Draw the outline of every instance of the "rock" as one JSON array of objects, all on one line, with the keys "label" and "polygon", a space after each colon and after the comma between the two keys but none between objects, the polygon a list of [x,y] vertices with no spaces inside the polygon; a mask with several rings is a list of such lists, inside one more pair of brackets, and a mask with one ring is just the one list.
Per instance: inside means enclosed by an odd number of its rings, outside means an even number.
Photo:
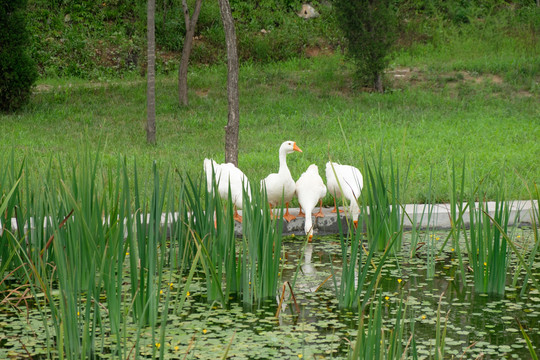
[{"label": "rock", "polygon": [[298,13],[297,12],[298,16],[299,16],[305,19],[308,19],[315,18],[319,17],[319,13],[309,4],[303,4],[302,7],[301,11]]}]

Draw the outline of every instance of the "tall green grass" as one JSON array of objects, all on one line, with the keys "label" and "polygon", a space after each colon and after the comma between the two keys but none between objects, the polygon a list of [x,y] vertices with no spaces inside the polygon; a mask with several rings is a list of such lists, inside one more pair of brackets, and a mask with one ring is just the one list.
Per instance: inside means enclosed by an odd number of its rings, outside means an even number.
[{"label": "tall green grass", "polygon": [[394,167],[392,156],[390,154],[389,163],[390,169],[388,173],[384,170],[383,161],[382,148],[377,160],[374,156],[370,159],[369,155],[364,155],[365,183],[362,193],[362,218],[365,223],[368,238],[370,246],[375,248],[379,251],[383,251],[387,248],[389,243],[392,242],[391,252],[396,253],[401,250],[403,234],[403,220],[405,215],[401,208],[403,203],[403,197],[401,193],[407,184],[407,171],[403,178],[400,177],[399,166]]},{"label": "tall green grass", "polygon": [[[52,160],[46,176],[36,181],[28,176],[28,166],[23,164],[12,190],[4,196],[0,208],[17,219],[17,230],[6,224],[3,218],[2,247],[2,274],[9,272],[17,276],[18,283],[25,284],[33,297],[32,303],[40,310],[45,332],[52,326],[55,336],[48,336],[48,354],[59,358],[74,359],[93,358],[104,352],[104,336],[113,335],[114,357],[125,358],[134,350],[137,355],[141,351],[140,336],[149,326],[154,343],[163,343],[171,296],[185,297],[194,272],[189,273],[186,281],[177,283],[177,294],[172,293],[172,273],[178,272],[176,265],[181,264],[184,270],[196,268],[201,258],[201,250],[195,250],[191,256],[186,256],[187,250],[173,245],[190,244],[187,212],[182,208],[175,208],[176,187],[169,184],[167,174],[161,179],[154,164],[150,198],[141,195],[137,175],[137,168],[133,169],[134,185],[130,185],[126,161],[119,158],[115,172],[102,168],[100,154],[92,155],[87,152],[82,154],[66,169],[61,162],[54,165]],[[128,338],[127,327],[135,326],[136,338]],[[130,279],[126,286],[126,268]],[[178,238],[169,241],[170,235]],[[163,283],[170,284],[163,290]]]},{"label": "tall green grass", "polygon": [[[464,227],[463,216],[467,208],[472,204],[466,202],[465,199],[466,166],[466,162],[464,158],[461,171],[460,184],[459,188],[454,158],[452,162],[450,189],[450,213],[451,231],[449,235],[452,240],[452,246],[457,254],[460,267],[460,273],[463,284],[466,284],[466,275],[460,243],[462,232],[465,231]],[[470,254],[473,249],[468,248]]]},{"label": "tall green grass", "polygon": [[262,300],[275,298],[280,284],[282,267],[284,262],[282,251],[282,234],[284,222],[282,216],[284,214],[283,207],[279,210],[277,216],[273,217],[267,201],[266,192],[261,193],[254,191],[251,200],[244,194],[242,247],[244,256],[242,261],[243,273],[243,302],[249,304],[261,304]]},{"label": "tall green grass", "polygon": [[[519,264],[521,268],[532,269],[534,265],[534,263],[536,256],[540,250],[540,235],[539,237],[540,229],[540,193],[536,184],[535,185],[533,190],[529,189],[531,197],[530,203],[531,205],[530,215],[534,242],[528,252],[528,258],[527,265],[521,263]],[[523,281],[522,291],[521,289],[520,295],[523,296],[528,286],[529,279],[531,275],[530,271],[528,271]],[[515,285],[519,271],[516,271],[516,275],[513,281],[514,286]],[[524,254],[527,249],[524,249]]]},{"label": "tall green grass", "polygon": [[241,240],[236,239],[233,203],[231,198],[224,201],[219,198],[215,180],[212,185],[213,191],[208,191],[205,183],[192,181],[188,176],[186,193],[187,207],[190,211],[189,223],[194,232],[197,247],[203,250],[201,260],[206,280],[207,300],[211,302],[217,301],[226,307],[232,297],[239,298],[248,307],[261,305],[263,300],[275,298],[279,284],[282,264],[282,239],[283,221],[281,216],[273,217],[269,207],[265,193],[254,191],[249,197],[247,193],[243,194],[242,231]]},{"label": "tall green grass", "polygon": [[406,307],[404,304],[403,293],[399,301],[396,313],[389,328],[383,321],[383,313],[385,313],[385,302],[384,304],[382,293],[374,294],[367,314],[363,312],[360,314],[356,341],[348,358],[353,359],[403,359],[416,353],[410,350],[407,344],[404,349],[404,333],[406,322]]},{"label": "tall green grass", "polygon": [[[370,299],[370,295],[377,287],[381,270],[397,239],[397,234],[394,234],[386,245],[384,252],[375,266],[373,260],[374,256],[377,252],[377,247],[371,246],[367,251],[362,243],[362,236],[360,231],[355,231],[352,221],[348,223],[350,229],[342,229],[341,215],[337,212],[338,219],[339,237],[341,249],[341,273],[339,279],[336,274],[333,274],[333,279],[334,289],[340,309],[349,309],[358,308],[362,311]],[[366,257],[363,256],[364,252],[368,253]]]},{"label": "tall green grass", "polygon": [[[505,287],[509,257],[509,249],[505,238],[502,234],[507,234],[510,217],[510,203],[503,198],[495,200],[494,209],[495,213],[492,219],[488,214],[489,210],[489,205],[482,201],[478,203],[478,207],[476,207],[474,201],[469,201],[470,221],[471,226],[469,234],[469,262],[474,272],[474,283],[475,291],[483,293],[489,293],[503,295],[505,291]],[[497,223],[499,227],[492,224],[492,221]]]}]

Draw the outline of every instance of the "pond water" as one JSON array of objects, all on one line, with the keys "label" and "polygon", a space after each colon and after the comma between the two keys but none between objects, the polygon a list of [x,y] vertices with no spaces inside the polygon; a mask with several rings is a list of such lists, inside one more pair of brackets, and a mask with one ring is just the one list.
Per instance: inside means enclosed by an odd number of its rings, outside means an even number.
[{"label": "pond water", "polygon": [[[284,240],[285,265],[282,271],[283,280],[292,282],[298,266],[300,266],[294,289],[300,309],[299,314],[290,301],[285,305],[279,317],[275,317],[277,306],[275,300],[270,300],[261,308],[245,309],[240,302],[232,301],[229,309],[205,302],[205,279],[201,276],[194,279],[188,299],[179,313],[170,312],[165,337],[165,344],[155,344],[149,329],[143,330],[141,340],[143,357],[150,357],[152,347],[164,345],[166,358],[209,359],[221,358],[226,351],[229,359],[345,359],[355,339],[358,327],[358,316],[351,312],[339,311],[332,278],[328,279],[332,273],[339,273],[341,248],[337,239],[331,237],[317,238],[305,246],[304,237],[292,238]],[[503,297],[476,295],[470,281],[467,285],[461,284],[457,259],[452,251],[445,252],[437,259],[435,275],[431,281],[426,278],[425,256],[420,250],[417,257],[409,258],[408,250],[405,246],[402,254],[388,259],[382,271],[381,283],[384,306],[385,325],[390,327],[402,297],[407,305],[406,324],[414,323],[416,345],[420,358],[428,359],[433,352],[438,304],[444,317],[448,312],[445,353],[445,358],[482,359],[529,359],[530,355],[526,342],[519,329],[518,320],[538,349],[540,342],[540,290],[529,287],[523,297],[518,296],[521,289],[509,286],[516,267],[515,259],[511,262],[506,293]],[[40,313],[35,309],[25,309],[22,305],[19,312],[11,308],[0,311],[0,358],[44,358],[46,338]],[[105,348],[114,348],[115,338],[104,336],[99,338]],[[523,241],[530,241],[531,233],[518,228],[517,235]],[[128,338],[135,337],[136,327],[128,324],[125,330]],[[538,279],[540,271],[540,257],[532,269]],[[98,331],[107,334],[107,319],[101,319],[102,326]],[[113,358],[112,353],[99,354],[96,358]],[[524,272],[521,271],[517,284],[522,285]],[[435,234],[441,240],[446,234]],[[180,274],[172,274],[173,278],[179,279]],[[409,336],[406,330],[405,341]]]}]

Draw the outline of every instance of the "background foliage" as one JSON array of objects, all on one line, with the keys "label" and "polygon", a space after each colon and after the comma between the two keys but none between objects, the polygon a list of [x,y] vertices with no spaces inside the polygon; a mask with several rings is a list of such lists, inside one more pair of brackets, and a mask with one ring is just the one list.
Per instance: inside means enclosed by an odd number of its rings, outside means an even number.
[{"label": "background foliage", "polygon": [[[29,0],[29,25],[32,35],[32,56],[39,65],[40,74],[47,76],[66,76],[93,79],[122,76],[130,72],[145,72],[145,20],[146,2],[142,0],[112,0],[108,1],[78,0]],[[240,62],[270,62],[331,52],[343,47],[343,38],[338,26],[339,20],[333,12],[333,1],[311,1],[321,16],[307,21],[295,14],[300,10],[302,0],[270,0],[248,1],[232,0],[231,5],[236,22]],[[501,0],[476,1],[394,0],[392,5],[398,10],[398,49],[408,50],[418,44],[428,45],[435,47],[446,45],[448,37],[453,38],[465,32],[473,32],[483,37],[495,36],[494,28],[517,34],[515,28],[529,28],[531,39],[519,39],[529,44],[537,38],[540,26],[539,13],[533,0],[522,0],[509,2]],[[183,42],[185,27],[180,1],[166,0],[156,0],[156,38],[158,49],[158,71],[164,73],[175,70]],[[203,4],[197,27],[195,43],[191,58],[193,63],[206,64],[224,63],[226,57],[223,32],[217,0],[206,0]],[[194,1],[188,1],[192,10]]]},{"label": "background foliage", "polygon": [[25,12],[26,0],[0,0],[0,110],[7,111],[18,109],[28,101],[31,92],[31,88],[38,75],[33,61],[29,56],[27,49],[30,38],[26,26]]}]

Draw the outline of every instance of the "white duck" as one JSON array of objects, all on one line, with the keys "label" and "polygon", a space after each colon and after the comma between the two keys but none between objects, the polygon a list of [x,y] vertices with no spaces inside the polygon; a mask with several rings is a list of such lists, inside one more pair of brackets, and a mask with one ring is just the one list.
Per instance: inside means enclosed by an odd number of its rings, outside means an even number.
[{"label": "white duck", "polygon": [[279,153],[279,172],[271,174],[261,181],[261,189],[265,189],[267,194],[267,198],[271,208],[279,205],[283,199],[286,206],[286,212],[283,218],[289,222],[297,217],[289,213],[288,206],[294,195],[296,190],[296,185],[287,166],[286,159],[286,155],[295,151],[302,152],[302,150],[298,147],[294,141],[286,141],[280,146]]},{"label": "white duck", "polygon": [[[231,192],[231,199],[234,205],[234,219],[242,223],[242,218],[238,213],[237,209],[242,209],[243,205],[243,191],[244,189],[251,200],[250,184],[245,174],[232,163],[227,163],[219,164],[212,159],[204,159],[204,169],[206,176],[208,192],[213,193],[213,189],[214,183],[217,184],[218,192],[220,197],[225,200],[228,200],[229,196],[229,187]],[[214,181],[213,175],[216,177]]]},{"label": "white duck", "polygon": [[357,226],[359,209],[357,201],[363,186],[363,179],[362,175],[358,169],[349,165],[343,165],[333,162],[327,162],[326,167],[326,172],[328,192],[333,195],[335,206],[333,212],[337,211],[336,202],[336,198],[343,196],[345,198],[350,201],[349,209],[355,226]]},{"label": "white duck", "polygon": [[300,177],[296,183],[296,192],[300,206],[306,211],[305,227],[304,225],[305,232],[308,237],[308,241],[311,242],[313,234],[312,212],[318,201],[320,205],[319,212],[315,214],[315,217],[323,217],[322,208],[322,199],[326,195],[327,190],[321,177],[319,174],[317,165],[313,164],[308,167],[308,168]]}]

